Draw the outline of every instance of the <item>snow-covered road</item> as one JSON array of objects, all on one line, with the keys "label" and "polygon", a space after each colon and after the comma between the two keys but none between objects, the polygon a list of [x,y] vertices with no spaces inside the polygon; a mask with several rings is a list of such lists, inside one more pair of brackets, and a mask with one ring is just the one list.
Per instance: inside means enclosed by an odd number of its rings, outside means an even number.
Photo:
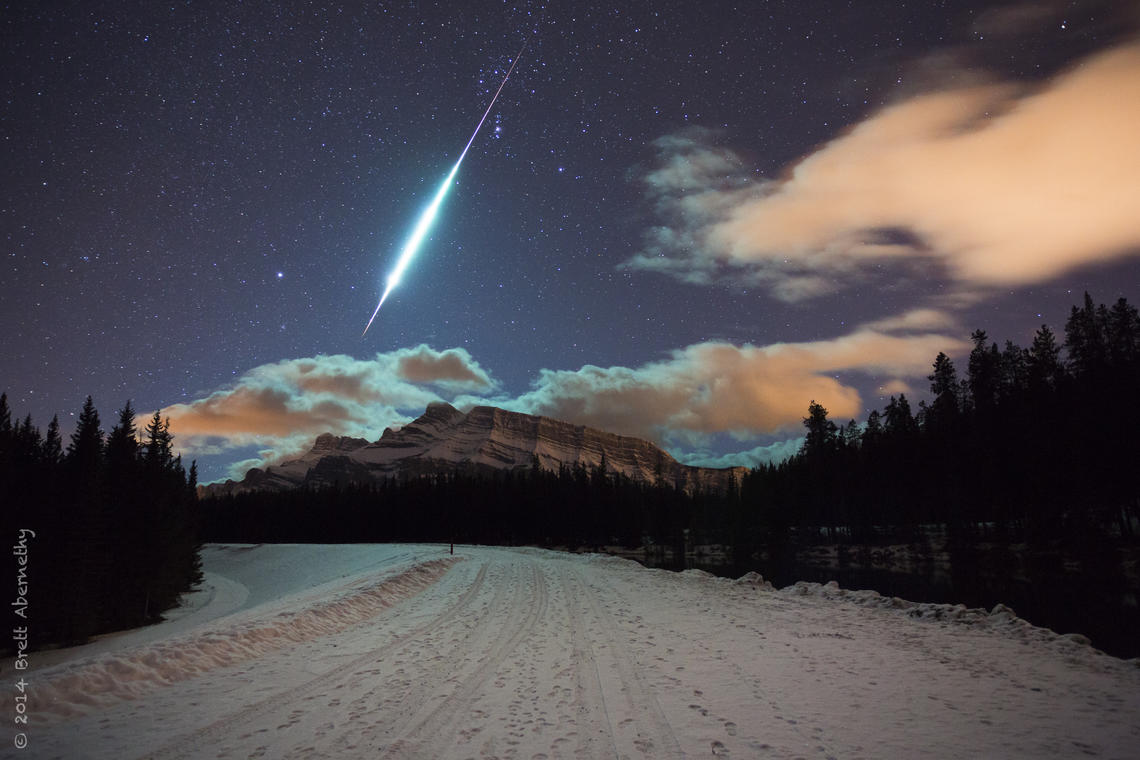
[{"label": "snow-covered road", "polygon": [[154,758],[654,758],[730,756],[739,758],[1136,757],[1140,754],[1140,666],[1102,655],[1074,640],[1031,627],[1009,615],[905,603],[810,584],[775,592],[755,582],[732,582],[692,571],[680,574],[645,569],[625,560],[520,549],[422,547],[260,547],[209,547],[204,560],[217,590],[181,619],[62,658],[27,675],[36,695],[27,751],[4,750],[13,757]]}]

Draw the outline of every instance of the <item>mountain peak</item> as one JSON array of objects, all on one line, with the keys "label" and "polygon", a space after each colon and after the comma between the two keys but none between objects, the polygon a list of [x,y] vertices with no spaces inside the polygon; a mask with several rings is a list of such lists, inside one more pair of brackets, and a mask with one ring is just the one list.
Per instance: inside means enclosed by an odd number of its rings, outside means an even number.
[{"label": "mountain peak", "polygon": [[458,417],[462,417],[463,413],[447,402],[437,401],[432,401],[427,406],[423,415],[418,418],[411,424],[416,424],[423,420],[451,421]]},{"label": "mountain peak", "polygon": [[659,483],[688,490],[724,491],[733,477],[740,478],[746,468],[713,469],[683,465],[651,442],[558,420],[480,405],[465,413],[445,402],[432,402],[418,418],[398,430],[387,429],[377,442],[325,434],[318,437],[313,449],[301,459],[270,468],[258,476],[251,472],[242,482],[219,486],[222,492],[294,485],[377,481],[391,477],[413,477],[461,469],[474,470],[526,469],[536,462],[545,469],[606,466],[606,470],[640,482]]},{"label": "mountain peak", "polygon": [[338,452],[348,452],[359,448],[369,443],[366,439],[343,436],[337,436],[331,433],[323,433],[317,437],[309,454],[317,453]]}]

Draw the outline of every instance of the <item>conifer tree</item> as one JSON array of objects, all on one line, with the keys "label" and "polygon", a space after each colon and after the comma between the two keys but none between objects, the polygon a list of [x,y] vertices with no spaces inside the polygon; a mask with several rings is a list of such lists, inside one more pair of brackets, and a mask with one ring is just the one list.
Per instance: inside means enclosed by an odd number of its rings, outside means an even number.
[{"label": "conifer tree", "polygon": [[42,461],[49,466],[55,466],[62,460],[62,441],[59,426],[58,415],[53,415],[51,422],[49,424],[42,448]]},{"label": "conifer tree", "polygon": [[169,418],[164,422],[161,417],[160,413],[156,411],[145,429],[146,438],[144,459],[148,466],[155,470],[160,470],[169,466],[173,460],[172,437],[169,431]]},{"label": "conifer tree", "polygon": [[828,453],[834,450],[838,439],[836,425],[827,418],[828,413],[827,409],[813,399],[809,405],[807,417],[802,419],[807,432],[801,451],[806,456],[814,456]]},{"label": "conifer tree", "polygon": [[83,477],[93,477],[99,467],[102,457],[104,442],[98,413],[94,405],[92,397],[88,396],[81,411],[68,448],[67,457],[73,468]]},{"label": "conifer tree", "polygon": [[959,414],[958,383],[956,370],[951,359],[944,352],[939,352],[933,364],[933,373],[927,377],[931,383],[930,387],[934,397],[925,420],[933,429],[946,429],[954,424]]},{"label": "conifer tree", "polygon": [[1106,330],[1107,326],[1107,311],[1102,305],[1099,310],[1094,304],[1089,292],[1085,292],[1083,307],[1073,306],[1065,328],[1066,337],[1065,344],[1068,354],[1069,367],[1073,373],[1078,375],[1100,372],[1107,362]]},{"label": "conifer tree", "polygon": [[1020,395],[1028,386],[1028,356],[1027,351],[1007,340],[999,361],[1000,373],[998,396],[1000,400],[1012,399]]},{"label": "conifer tree", "polygon": [[118,424],[111,431],[107,439],[107,456],[114,466],[120,467],[128,463],[133,463],[138,456],[137,430],[135,424],[135,413],[129,400],[120,411]]},{"label": "conifer tree", "polygon": [[1140,359],[1140,313],[1123,298],[1120,298],[1109,311],[1107,317],[1107,335],[1110,357],[1114,366],[1121,367],[1136,364]]},{"label": "conifer tree", "polygon": [[42,437],[39,430],[34,425],[30,414],[28,414],[21,423],[17,423],[14,432],[18,465],[25,467],[33,466],[38,463],[42,447]]},{"label": "conifer tree", "polygon": [[12,423],[11,422],[11,415],[6,392],[0,394],[0,436],[9,435],[11,432]]},{"label": "conifer tree", "polygon": [[872,409],[870,414],[867,415],[867,421],[863,428],[863,434],[859,441],[865,449],[873,448],[883,438],[883,426],[882,417],[879,413],[879,409]]},{"label": "conifer tree", "polygon": [[58,518],[64,533],[59,546],[64,559],[74,571],[74,582],[64,587],[67,596],[63,602],[72,611],[62,622],[61,636],[66,643],[82,642],[95,633],[108,627],[107,615],[113,608],[107,599],[113,543],[106,498],[102,492],[102,478],[104,443],[99,417],[92,398],[88,396],[81,411],[66,456],[66,462],[73,475],[68,484],[65,504]]},{"label": "conifer tree", "polygon": [[1061,350],[1057,343],[1055,335],[1047,325],[1043,324],[1036,333],[1032,343],[1026,354],[1028,382],[1032,388],[1057,388],[1063,376],[1064,368],[1061,359]]},{"label": "conifer tree", "polygon": [[884,411],[884,431],[893,437],[907,437],[918,433],[918,426],[913,415],[909,402],[904,394],[900,394],[898,398],[891,396]]},{"label": "conifer tree", "polygon": [[984,415],[990,413],[996,403],[1000,380],[1000,353],[996,343],[987,346],[988,336],[984,330],[978,329],[971,336],[974,345],[968,360],[968,384],[970,396],[974,410]]}]

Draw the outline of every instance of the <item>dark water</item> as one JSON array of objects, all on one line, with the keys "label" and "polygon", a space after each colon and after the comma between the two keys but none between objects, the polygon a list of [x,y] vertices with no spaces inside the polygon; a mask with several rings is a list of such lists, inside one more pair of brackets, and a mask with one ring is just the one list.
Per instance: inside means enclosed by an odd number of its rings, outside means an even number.
[{"label": "dark water", "polygon": [[792,561],[755,561],[739,564],[705,564],[690,561],[689,565],[723,577],[737,578],[749,571],[756,571],[779,588],[801,581],[825,583],[834,580],[844,589],[872,589],[886,596],[895,596],[915,602],[948,603],[988,609],[999,603],[1012,608],[1018,616],[1035,625],[1048,628],[1060,633],[1079,633],[1089,638],[1093,646],[1113,656],[1124,658],[1140,657],[1140,610],[1136,590],[1125,587],[1123,580],[1110,573],[1096,578],[1065,573],[1055,565],[1036,569],[1031,581],[1019,580],[992,568],[983,569],[968,560],[918,573],[863,567],[827,567]]}]

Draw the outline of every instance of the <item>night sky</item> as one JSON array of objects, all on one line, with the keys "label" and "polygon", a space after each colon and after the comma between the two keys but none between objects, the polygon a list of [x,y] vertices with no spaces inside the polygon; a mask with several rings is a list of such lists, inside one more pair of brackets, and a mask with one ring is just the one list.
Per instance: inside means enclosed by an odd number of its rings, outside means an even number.
[{"label": "night sky", "polygon": [[[93,396],[108,430],[128,398],[142,415],[161,409],[186,457],[198,459],[204,482],[305,449],[321,431],[375,438],[442,398],[464,408],[483,402],[652,438],[685,462],[752,464],[794,450],[810,400],[822,402],[838,422],[864,418],[894,393],[922,400],[936,352],[954,356],[962,374],[973,329],[1026,346],[1043,322],[1058,332],[1086,289],[1099,302],[1140,299],[1140,5],[1126,2],[620,2],[502,2],[242,3],[180,2],[18,3],[3,7],[1,227],[0,382],[14,412],[44,427],[57,412],[67,433],[87,394]],[[519,63],[469,151],[427,240],[363,339],[360,334],[420,213],[455,162],[523,43]]]}]

